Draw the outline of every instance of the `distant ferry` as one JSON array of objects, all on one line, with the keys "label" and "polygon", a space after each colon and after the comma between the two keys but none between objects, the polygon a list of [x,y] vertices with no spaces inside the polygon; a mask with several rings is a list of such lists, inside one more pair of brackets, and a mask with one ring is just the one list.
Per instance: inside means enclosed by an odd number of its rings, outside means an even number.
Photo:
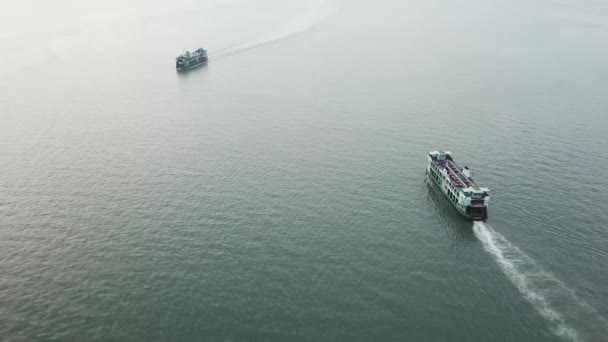
[{"label": "distant ferry", "polygon": [[428,154],[427,172],[429,176],[461,214],[471,220],[486,220],[488,216],[488,206],[490,197],[488,188],[478,187],[473,181],[468,167],[460,168],[454,161],[450,151],[433,151]]},{"label": "distant ferry", "polygon": [[207,50],[200,48],[195,51],[191,54],[188,50],[183,54],[176,57],[176,69],[179,71],[185,70],[197,67],[207,62],[208,61]]}]

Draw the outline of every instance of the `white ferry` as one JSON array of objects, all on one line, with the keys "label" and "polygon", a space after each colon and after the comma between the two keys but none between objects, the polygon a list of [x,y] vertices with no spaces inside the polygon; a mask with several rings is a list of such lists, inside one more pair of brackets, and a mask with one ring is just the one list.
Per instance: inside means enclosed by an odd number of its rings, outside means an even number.
[{"label": "white ferry", "polygon": [[208,58],[207,51],[204,49],[200,48],[192,53],[187,51],[183,54],[176,57],[176,70],[181,71],[197,67],[207,62]]},{"label": "white ferry", "polygon": [[470,171],[468,167],[461,168],[454,162],[451,152],[447,151],[433,151],[428,154],[427,172],[429,176],[461,214],[467,218],[473,220],[486,220],[488,216],[488,206],[490,198],[489,189],[477,186],[471,177]]}]

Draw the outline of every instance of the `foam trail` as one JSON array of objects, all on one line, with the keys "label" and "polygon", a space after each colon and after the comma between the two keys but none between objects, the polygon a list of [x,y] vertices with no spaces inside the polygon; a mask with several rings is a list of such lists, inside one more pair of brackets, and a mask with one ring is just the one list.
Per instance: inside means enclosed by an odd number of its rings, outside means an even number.
[{"label": "foam trail", "polygon": [[524,253],[491,227],[483,222],[475,222],[473,228],[475,234],[482,243],[485,250],[492,255],[503,271],[527,301],[531,303],[537,312],[550,322],[551,331],[558,336],[571,341],[579,341],[584,340],[590,336],[605,336],[608,331],[608,322],[593,308],[586,302],[577,296],[574,290],[570,289],[561,281],[546,271],[533,259]]},{"label": "foam trail", "polygon": [[280,28],[274,33],[255,41],[250,42],[230,48],[224,49],[217,53],[210,53],[210,58],[214,61],[220,60],[234,55],[240,53],[266,45],[278,42],[308,31],[312,29],[321,22],[334,14],[336,10],[325,0],[318,0],[310,3],[304,14],[293,19]]}]

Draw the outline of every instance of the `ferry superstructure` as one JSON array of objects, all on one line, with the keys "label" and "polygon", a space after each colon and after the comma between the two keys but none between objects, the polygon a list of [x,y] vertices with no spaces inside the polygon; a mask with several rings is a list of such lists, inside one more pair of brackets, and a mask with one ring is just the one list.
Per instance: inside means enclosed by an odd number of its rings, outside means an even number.
[{"label": "ferry superstructure", "polygon": [[208,58],[207,51],[204,49],[200,48],[195,51],[191,53],[191,52],[187,51],[183,54],[176,57],[176,70],[181,71],[197,67],[207,62]]},{"label": "ferry superstructure", "polygon": [[476,185],[472,178],[468,167],[460,168],[453,159],[451,151],[434,151],[428,153],[427,172],[430,179],[439,187],[441,191],[449,200],[452,204],[462,215],[471,220],[486,220],[488,216],[488,207],[490,198],[489,189]]}]

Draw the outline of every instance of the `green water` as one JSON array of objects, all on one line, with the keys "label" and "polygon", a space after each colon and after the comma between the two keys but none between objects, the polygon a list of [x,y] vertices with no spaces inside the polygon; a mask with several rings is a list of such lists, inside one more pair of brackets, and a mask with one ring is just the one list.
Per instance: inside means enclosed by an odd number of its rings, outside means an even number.
[{"label": "green water", "polygon": [[[13,341],[519,341],[604,340],[608,333],[607,213],[608,83],[607,6],[595,1],[459,1],[455,2],[401,1],[248,1],[202,2],[180,1],[74,3],[65,1],[33,5],[34,0],[8,5],[1,15],[0,102],[0,340]],[[427,152],[449,148],[460,165],[469,165],[477,182],[492,189],[488,225],[474,225],[464,220],[424,175]],[[186,74],[176,74],[173,60],[182,50],[208,47],[210,64]]]}]

